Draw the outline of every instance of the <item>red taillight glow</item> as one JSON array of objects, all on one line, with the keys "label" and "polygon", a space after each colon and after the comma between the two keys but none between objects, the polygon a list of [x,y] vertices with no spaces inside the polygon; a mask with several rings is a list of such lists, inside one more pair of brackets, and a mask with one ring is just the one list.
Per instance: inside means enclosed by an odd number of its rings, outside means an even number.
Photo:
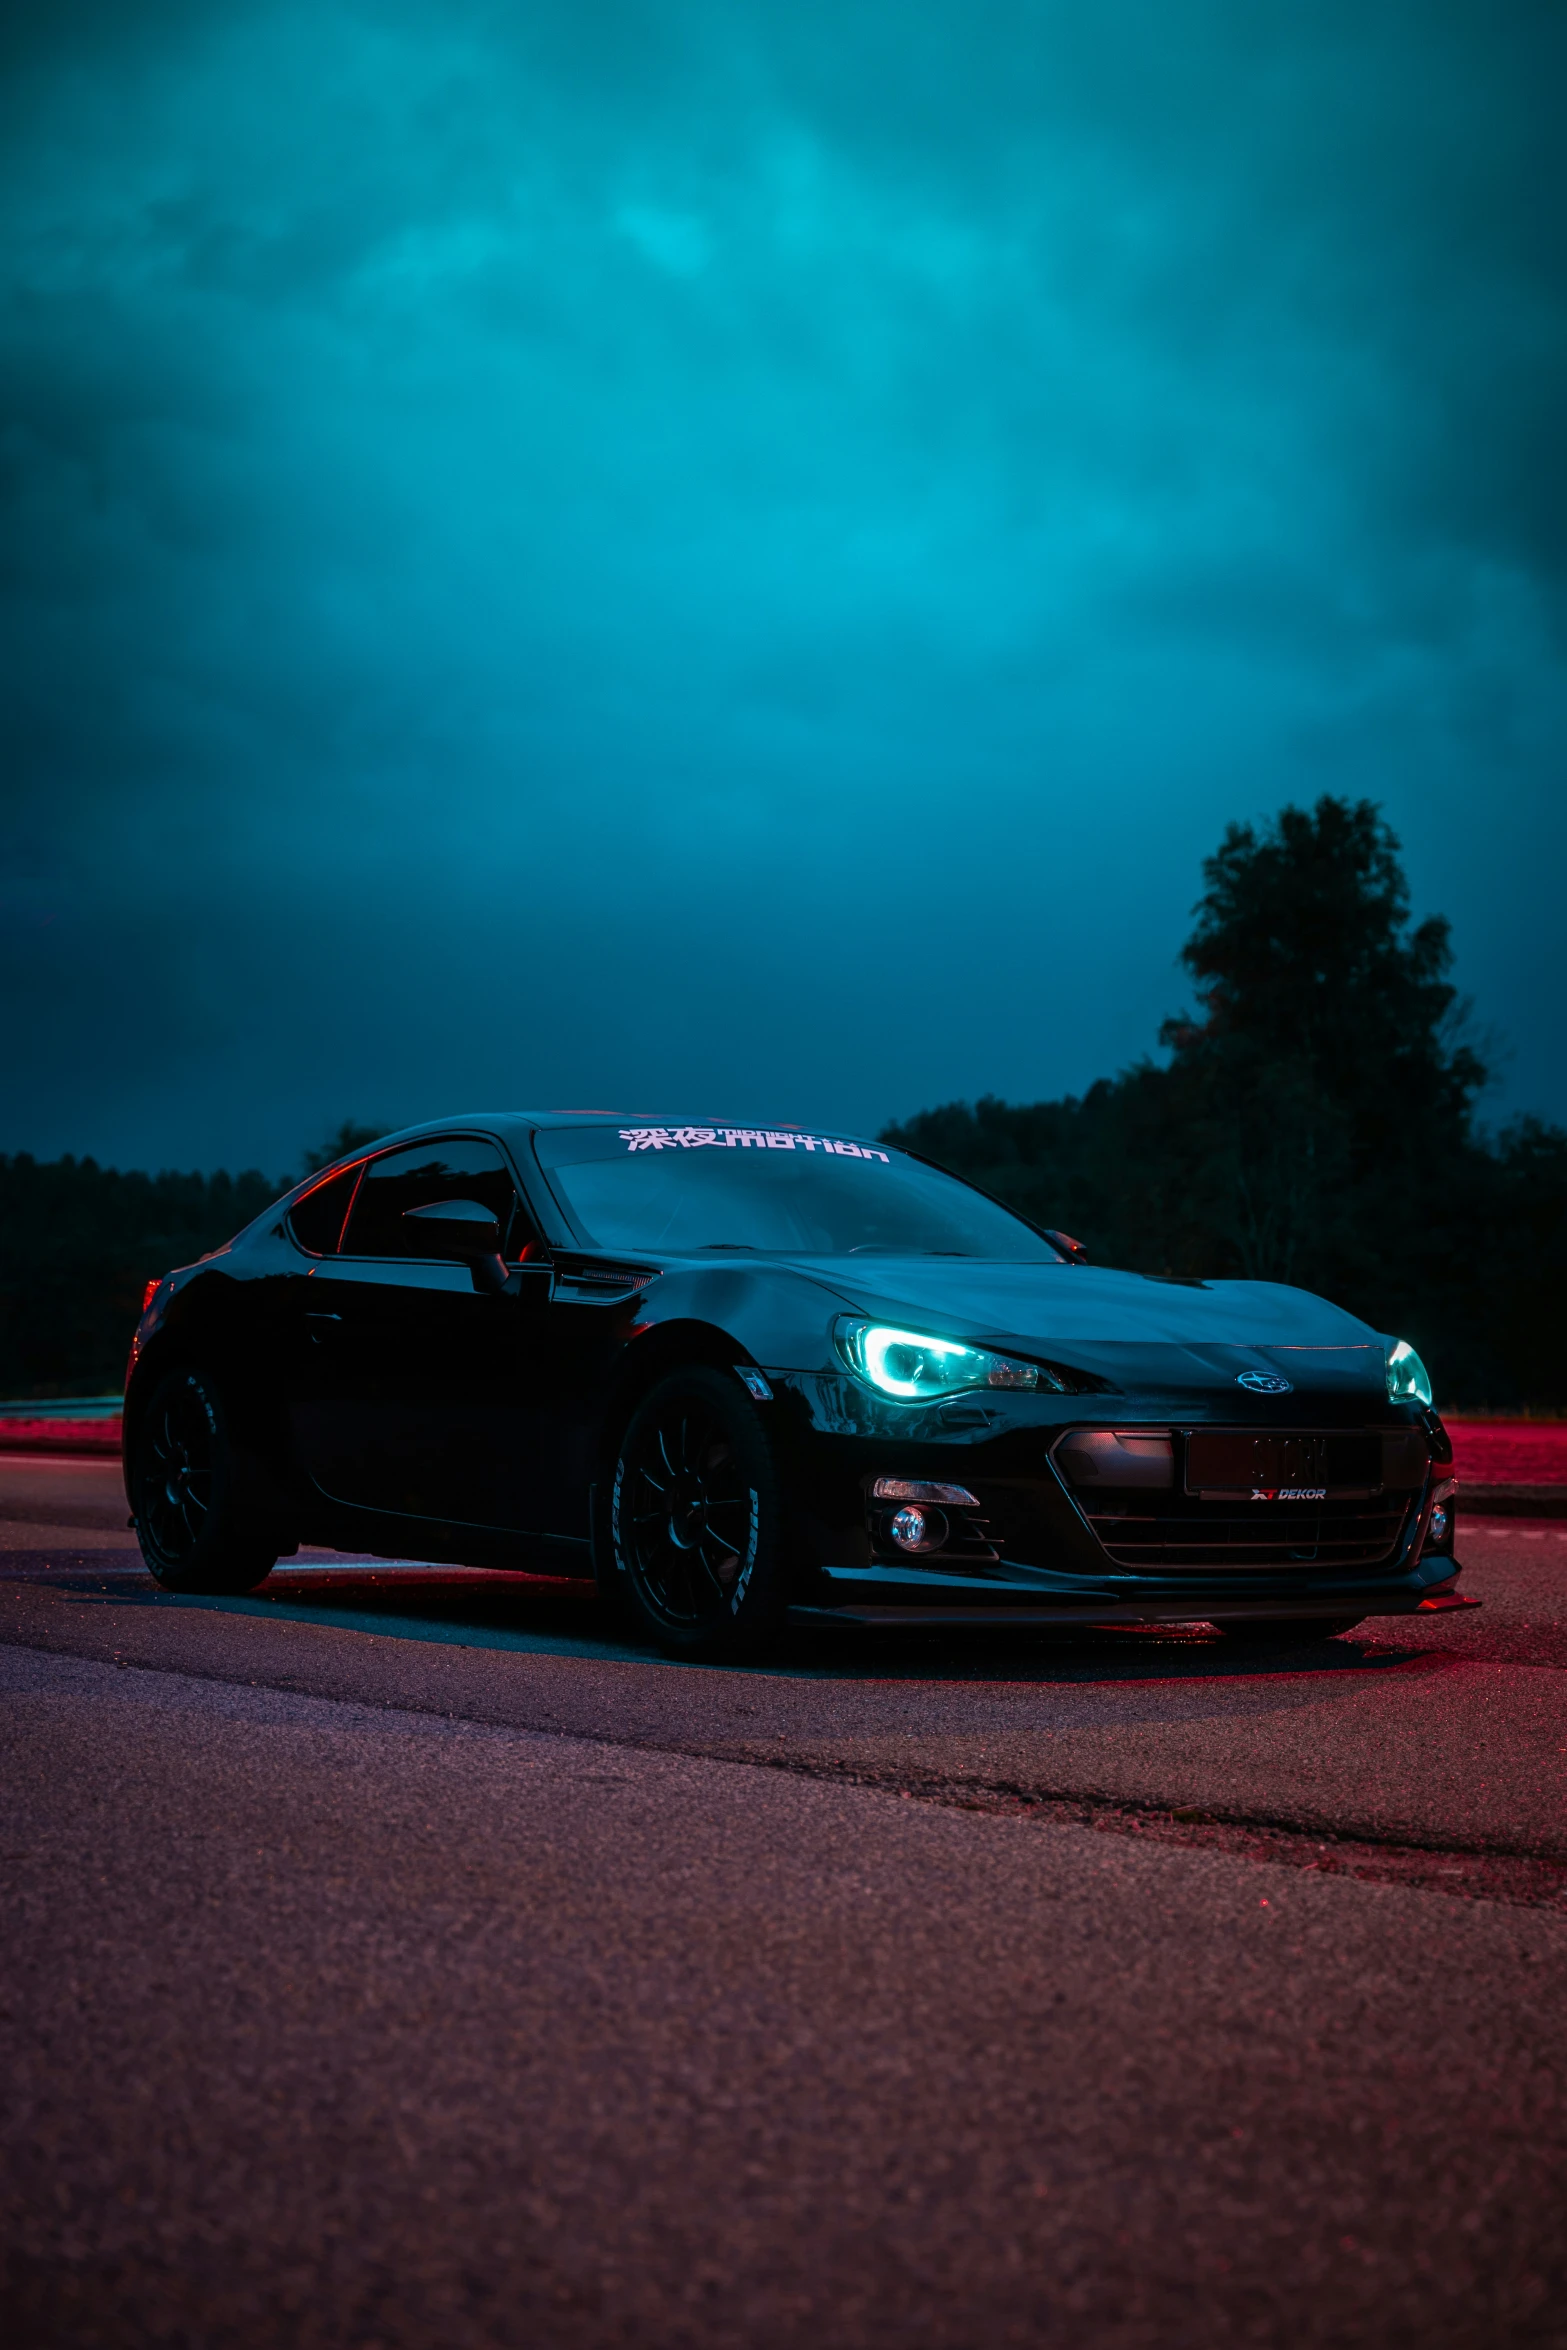
[{"label": "red taillight glow", "polygon": [[150,1305],[160,1285],[160,1279],[155,1277],[147,1282],[144,1288],[141,1309],[144,1314]]}]

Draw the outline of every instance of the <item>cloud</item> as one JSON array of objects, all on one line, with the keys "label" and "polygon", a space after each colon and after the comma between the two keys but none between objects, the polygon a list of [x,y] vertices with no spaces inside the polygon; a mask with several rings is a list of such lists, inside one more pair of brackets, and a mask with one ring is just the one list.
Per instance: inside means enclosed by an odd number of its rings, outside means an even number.
[{"label": "cloud", "polygon": [[9,1145],[286,1159],[297,1127],[427,1106],[458,1079],[696,1094],[867,1123],[947,1093],[1075,1087],[1141,1049],[1179,991],[1170,958],[1221,823],[1331,785],[1386,798],[1423,897],[1456,915],[1465,982],[1517,1041],[1513,1098],[1567,1112],[1567,1072],[1533,965],[1524,987],[1518,937],[1556,927],[1545,877],[1561,845],[1564,315],[1560,12],[1512,5],[1047,6],[1016,0],[839,9],[652,5],[84,6],[8,21],[0,512],[5,662]]},{"label": "cloud", "polygon": [[691,277],[705,269],[712,255],[712,240],[705,223],[697,216],[643,205],[622,205],[615,216],[615,225],[655,266],[677,277]]}]

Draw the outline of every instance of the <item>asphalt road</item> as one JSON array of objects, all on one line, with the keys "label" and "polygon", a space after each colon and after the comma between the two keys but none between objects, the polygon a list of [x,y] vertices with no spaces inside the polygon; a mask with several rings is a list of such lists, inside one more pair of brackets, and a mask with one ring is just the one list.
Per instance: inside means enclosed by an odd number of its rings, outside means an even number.
[{"label": "asphalt road", "polygon": [[1567,1525],[1477,1524],[1460,1544],[1483,1609],[1457,1618],[1385,1620],[1311,1655],[1253,1656],[1205,1633],[799,1639],[765,1671],[677,1668],[604,1639],[587,1598],[567,1585],[305,1558],[247,1602],[169,1599],[138,1572],[112,1467],[15,1459],[0,1465],[5,1931],[0,1990],[0,2179],[7,2344],[174,2346],[771,2345],[1478,2345],[1567,2343]]}]

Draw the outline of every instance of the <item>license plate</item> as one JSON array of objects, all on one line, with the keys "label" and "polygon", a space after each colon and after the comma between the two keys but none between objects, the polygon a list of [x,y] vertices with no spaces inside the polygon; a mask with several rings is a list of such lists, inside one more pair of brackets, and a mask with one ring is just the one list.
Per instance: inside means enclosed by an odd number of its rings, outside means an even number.
[{"label": "license plate", "polygon": [[1373,1491],[1381,1484],[1381,1451],[1379,1438],[1355,1433],[1197,1431],[1187,1440],[1186,1491],[1197,1495],[1240,1496],[1260,1502],[1321,1500],[1332,1490],[1359,1492]]}]

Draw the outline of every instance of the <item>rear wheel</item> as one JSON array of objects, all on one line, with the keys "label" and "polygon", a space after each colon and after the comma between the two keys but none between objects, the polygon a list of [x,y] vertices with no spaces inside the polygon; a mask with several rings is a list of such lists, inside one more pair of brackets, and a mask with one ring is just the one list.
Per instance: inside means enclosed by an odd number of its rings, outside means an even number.
[{"label": "rear wheel", "polygon": [[234,1443],[219,1390],[208,1374],[194,1367],[171,1371],[156,1387],[140,1423],[129,1484],[139,1543],[148,1570],[165,1589],[183,1592],[240,1593],[254,1589],[268,1576],[281,1548],[260,1504],[262,1478],[247,1454]]},{"label": "rear wheel", "polygon": [[692,1366],[661,1381],[642,1402],[627,1427],[615,1465],[609,1510],[612,1576],[635,1624],[669,1654],[717,1659],[754,1654],[781,1624],[785,1604],[782,1518],[776,1469],[755,1409],[735,1378],[705,1366]]}]

